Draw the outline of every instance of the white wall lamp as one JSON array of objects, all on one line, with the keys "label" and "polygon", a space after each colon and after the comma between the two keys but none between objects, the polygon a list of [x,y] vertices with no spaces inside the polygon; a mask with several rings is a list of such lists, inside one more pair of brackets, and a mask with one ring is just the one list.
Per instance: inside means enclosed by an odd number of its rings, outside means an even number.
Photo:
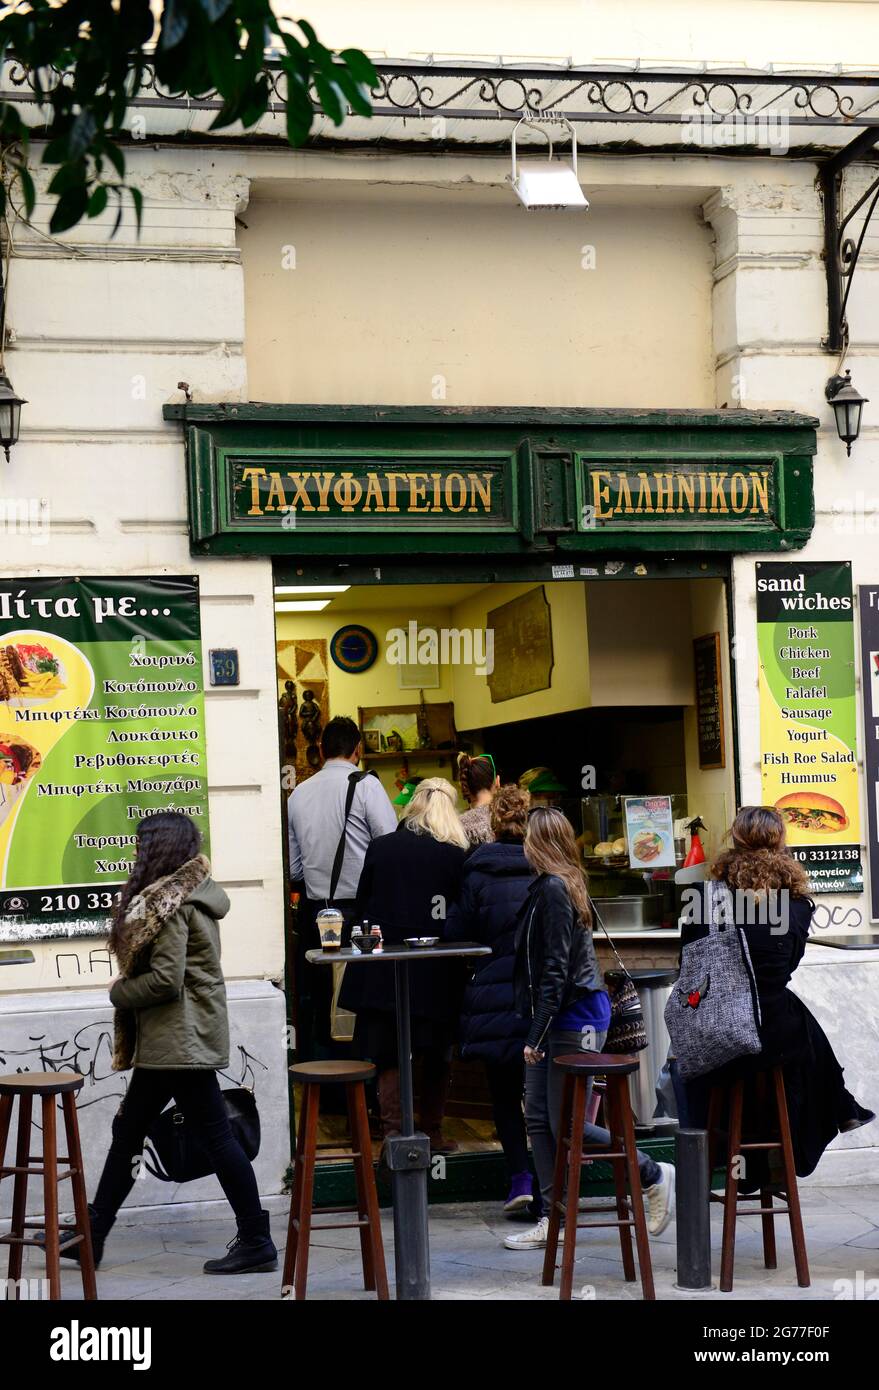
[{"label": "white wall lamp", "polygon": [[[517,122],[512,135],[512,166],[510,178],[515,193],[527,210],[588,211],[589,204],[580,186],[577,168],[577,142],[574,127],[567,119],[556,116],[525,116]],[[523,161],[517,159],[517,133],[522,125],[535,128],[547,138],[549,149],[548,158],[540,160],[528,157]],[[553,127],[562,129],[562,138],[571,137],[571,163],[553,157]]]},{"label": "white wall lamp", "polygon": [[825,395],[834,412],[838,435],[846,447],[848,457],[851,453],[851,446],[858,438],[861,426],[862,407],[869,399],[864,398],[851,383],[851,373],[848,369],[843,376],[835,375],[828,380]]}]

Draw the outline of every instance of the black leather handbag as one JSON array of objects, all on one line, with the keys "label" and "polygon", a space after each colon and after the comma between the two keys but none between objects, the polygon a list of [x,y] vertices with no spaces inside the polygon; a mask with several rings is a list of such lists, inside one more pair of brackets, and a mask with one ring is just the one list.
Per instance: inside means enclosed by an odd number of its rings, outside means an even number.
[{"label": "black leather handbag", "polygon": [[[144,1147],[144,1165],[151,1175],[163,1181],[179,1184],[196,1180],[214,1173],[213,1163],[197,1134],[192,1132],[182,1110],[173,1103],[159,1116],[148,1132]],[[261,1137],[260,1121],[253,1092],[245,1087],[222,1091],[222,1097],[232,1130],[248,1159],[252,1161],[259,1153]]]}]

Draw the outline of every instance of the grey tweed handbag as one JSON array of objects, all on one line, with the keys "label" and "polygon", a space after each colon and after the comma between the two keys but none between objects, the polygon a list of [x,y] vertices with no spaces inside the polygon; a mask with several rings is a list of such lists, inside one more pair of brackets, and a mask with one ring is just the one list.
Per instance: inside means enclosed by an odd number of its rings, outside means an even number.
[{"label": "grey tweed handbag", "polygon": [[664,1015],[680,1076],[688,1081],[708,1073],[737,1058],[761,1053],[762,1047],[759,1032],[760,1010],[751,958],[743,931],[735,924],[733,896],[726,885],[714,880],[705,883],[701,897],[708,934],[688,944],[682,950],[680,976],[668,999]]}]

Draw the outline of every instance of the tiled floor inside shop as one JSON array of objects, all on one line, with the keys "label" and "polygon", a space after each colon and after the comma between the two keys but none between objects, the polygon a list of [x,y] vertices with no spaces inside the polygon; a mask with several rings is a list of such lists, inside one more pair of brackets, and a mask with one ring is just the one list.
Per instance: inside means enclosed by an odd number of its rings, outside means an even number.
[{"label": "tiled floor inside shop", "polygon": [[[781,1300],[863,1298],[871,1280],[879,1278],[879,1186],[801,1187],[801,1193],[812,1278],[811,1289],[797,1289],[789,1238],[784,1223],[778,1220],[778,1269],[767,1272],[762,1264],[759,1218],[742,1218],[737,1242],[736,1279],[734,1294],[685,1294],[675,1289],[675,1223],[650,1244],[658,1299],[696,1298]],[[109,1241],[98,1278],[99,1296],[105,1300],[255,1300],[280,1298],[281,1272],[215,1279],[200,1272],[204,1260],[221,1254],[234,1232],[228,1209],[218,1203],[216,1208],[160,1209],[153,1217],[125,1213]],[[502,1237],[515,1228],[494,1204],[432,1205],[430,1217],[433,1298],[501,1300],[558,1299],[558,1288],[541,1287],[542,1252],[511,1252],[502,1247]],[[330,1231],[313,1236],[307,1297],[315,1299],[372,1299],[361,1287],[357,1234],[353,1231]],[[622,1282],[618,1241],[614,1230],[594,1230],[579,1237],[574,1290],[574,1298],[640,1299],[640,1285]],[[274,1239],[280,1248],[285,1234],[286,1202],[270,1198]],[[383,1230],[390,1281],[393,1290],[393,1230],[391,1212],[384,1211]],[[75,1299],[81,1295],[77,1268],[64,1268],[64,1298]],[[28,1251],[25,1277],[40,1278],[43,1261],[37,1250]],[[712,1211],[716,1282],[720,1240],[720,1207]]]}]

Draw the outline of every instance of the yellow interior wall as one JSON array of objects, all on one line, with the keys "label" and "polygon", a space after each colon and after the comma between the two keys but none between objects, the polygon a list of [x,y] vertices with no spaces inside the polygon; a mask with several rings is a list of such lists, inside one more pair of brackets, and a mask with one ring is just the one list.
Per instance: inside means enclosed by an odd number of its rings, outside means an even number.
[{"label": "yellow interior wall", "polygon": [[[467,731],[595,706],[683,706],[687,794],[691,814],[700,813],[708,826],[706,851],[716,852],[734,810],[730,669],[724,583],[718,579],[693,580],[564,582],[545,584],[552,619],[554,662],[550,688],[492,705],[487,680],[468,665],[440,666],[440,687],[424,691],[428,703],[452,700],[458,731]],[[334,607],[322,613],[277,613],[278,639],[322,638],[328,642],[337,629],[352,621],[367,626],[379,640],[379,657],[368,671],[355,675],[339,670],[328,656],[330,714],[358,718],[358,706],[418,703],[418,692],[400,689],[397,667],[385,660],[390,632],[415,620],[419,627],[485,629],[488,611],[534,588],[533,583],[493,585],[451,607],[418,607],[402,586],[398,606],[369,609]],[[727,768],[703,772],[698,765],[692,638],[720,631]],[[409,755],[412,775],[455,777],[451,760],[423,760]],[[396,795],[395,781],[403,759],[372,764],[390,795]]]},{"label": "yellow interior wall", "polygon": [[[731,822],[735,808],[735,790],[733,764],[731,677],[725,585],[721,579],[689,580],[691,639],[715,632],[720,632],[723,713],[726,768],[701,771],[699,766],[695,694],[690,695],[692,703],[685,709],[684,720],[688,798],[691,814],[700,814],[708,827],[707,834],[701,836],[708,858],[713,857],[721,847],[727,826]],[[690,646],[690,680],[694,686],[692,651]]]},{"label": "yellow interior wall", "polygon": [[[457,728],[465,730],[537,718],[556,713],[583,708],[589,704],[589,664],[586,639],[586,609],[583,585],[575,583],[549,583],[544,586],[549,605],[552,626],[554,663],[549,688],[493,704],[487,678],[476,673],[472,667],[456,666],[451,675]],[[486,628],[488,611],[534,589],[534,583],[496,584],[455,606],[452,612],[452,625],[457,628]],[[504,659],[495,637],[495,666]]]},{"label": "yellow interior wall", "polygon": [[[385,705],[410,705],[419,703],[419,691],[400,688],[398,668],[385,660],[389,631],[396,627],[406,627],[410,620],[417,619],[419,626],[448,627],[450,620],[449,610],[429,608],[416,612],[405,600],[405,589],[401,589],[400,609],[385,608],[350,612],[335,607],[322,613],[276,613],[276,627],[278,640],[321,638],[327,641],[327,667],[329,675],[329,702],[330,718],[344,714],[358,721],[358,706]],[[378,639],[379,654],[373,666],[361,674],[351,674],[336,667],[329,654],[329,642],[335,631],[349,623],[357,623],[370,629]],[[442,761],[417,758],[410,753],[410,773],[419,777],[442,776],[453,780],[452,760],[447,758]],[[403,755],[397,760],[370,762],[391,797],[397,794],[395,779],[403,761]],[[440,687],[424,691],[426,702],[433,703],[454,699],[447,668],[440,667]]]},{"label": "yellow interior wall", "polygon": [[693,689],[689,581],[685,580],[615,580],[585,582],[592,706],[666,706],[691,704],[694,698]]}]

